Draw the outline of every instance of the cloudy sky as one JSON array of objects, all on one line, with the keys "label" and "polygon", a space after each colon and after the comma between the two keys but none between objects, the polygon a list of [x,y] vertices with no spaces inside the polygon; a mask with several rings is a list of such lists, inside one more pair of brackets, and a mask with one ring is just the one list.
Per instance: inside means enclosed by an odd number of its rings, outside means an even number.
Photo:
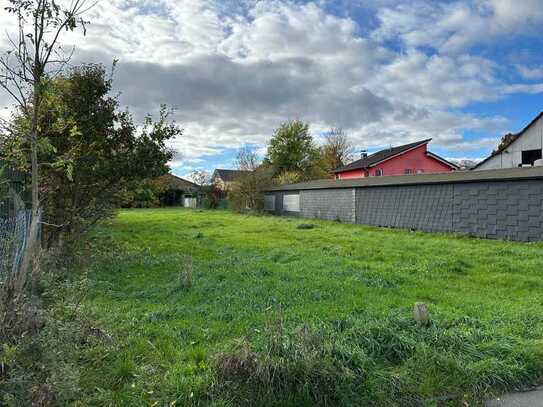
[{"label": "cloudy sky", "polygon": [[[196,169],[231,168],[236,149],[243,145],[253,146],[261,151],[277,126],[283,121],[298,118],[311,122],[313,135],[319,140],[330,127],[343,127],[359,149],[373,149],[433,137],[430,149],[449,158],[482,158],[496,145],[502,133],[519,130],[543,109],[543,0],[403,0],[330,0],[308,1],[264,0],[103,0],[86,16],[91,22],[86,35],[69,35],[63,42],[78,47],[73,61],[100,62],[110,65],[114,58],[120,60],[114,82],[122,103],[140,119],[148,112],[154,113],[163,102],[175,108],[175,119],[185,130],[185,134],[171,145],[179,154],[171,166],[176,174],[185,175]],[[0,13],[0,25],[8,31],[13,28],[13,19]],[[0,106],[10,103],[5,95],[0,94]]]}]

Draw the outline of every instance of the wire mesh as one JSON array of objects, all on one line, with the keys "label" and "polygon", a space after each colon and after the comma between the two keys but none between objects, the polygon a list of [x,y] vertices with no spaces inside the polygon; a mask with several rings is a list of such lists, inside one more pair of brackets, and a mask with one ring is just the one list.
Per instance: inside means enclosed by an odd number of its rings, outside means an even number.
[{"label": "wire mesh", "polygon": [[19,211],[15,216],[0,218],[0,282],[4,282],[11,273],[16,273],[22,261],[29,233],[31,220],[32,216],[30,211]]}]

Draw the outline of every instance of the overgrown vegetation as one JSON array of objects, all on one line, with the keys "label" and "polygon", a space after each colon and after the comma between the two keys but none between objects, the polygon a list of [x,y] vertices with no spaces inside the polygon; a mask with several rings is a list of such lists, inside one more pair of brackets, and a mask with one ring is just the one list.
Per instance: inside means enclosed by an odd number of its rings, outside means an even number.
[{"label": "overgrown vegetation", "polygon": [[268,144],[266,157],[260,162],[254,150],[244,147],[239,150],[236,161],[236,168],[243,171],[237,178],[228,192],[230,207],[238,212],[263,212],[264,190],[273,185],[278,185],[290,184],[313,179],[333,177],[336,169],[352,161],[354,148],[352,143],[342,129],[331,129],[325,136],[324,144],[318,147],[316,142],[310,131],[310,124],[299,120],[294,120],[282,123],[275,131]]},{"label": "overgrown vegetation", "polygon": [[235,182],[228,192],[227,196],[231,208],[238,212],[262,212],[264,204],[264,192],[267,187],[271,186],[274,182],[273,178],[275,171],[274,167],[267,162],[260,163],[254,150],[244,147],[239,150],[236,159],[236,167],[243,172],[237,176]]},{"label": "overgrown vegetation", "polygon": [[[60,40],[64,32],[86,27],[87,22],[82,16],[96,3],[76,0],[63,4],[50,0],[35,1],[8,0],[5,6],[19,32],[8,40],[8,48],[0,57],[0,88],[11,96],[14,108],[11,118],[0,122],[0,161],[12,170],[27,174],[31,182],[26,187],[31,191],[32,213],[30,225],[20,248],[22,261],[0,276],[0,405],[70,405],[79,395],[78,357],[96,330],[87,317],[80,316],[78,306],[72,307],[73,301],[62,295],[61,288],[70,285],[74,277],[57,269],[59,263],[43,265],[42,258],[52,257],[73,263],[74,254],[71,250],[85,232],[97,222],[112,215],[126,190],[146,179],[166,173],[172,154],[166,147],[166,141],[181,134],[180,127],[169,121],[168,110],[163,106],[156,122],[149,115],[139,129],[127,111],[120,112],[117,98],[110,96],[111,80],[100,65],[83,65],[67,69],[71,54],[64,54]],[[18,212],[22,212],[24,206],[20,197],[15,197]],[[79,305],[83,297],[81,292],[74,297]],[[47,279],[53,279],[55,284],[48,284]],[[10,196],[16,192],[10,187]],[[42,252],[43,246],[51,252]]]},{"label": "overgrown vegetation", "polygon": [[[73,275],[73,268],[68,269],[50,253],[41,266],[44,270],[31,298],[20,298],[18,290],[0,290],[0,384],[0,404],[8,406],[30,405],[35,406],[66,405],[75,403],[80,397],[80,380],[82,367],[79,363],[80,353],[98,346],[112,346],[112,337],[81,311],[80,306],[88,286],[84,274]],[[71,257],[72,268],[76,259]]]},{"label": "overgrown vegetation", "polygon": [[[41,201],[47,223],[55,225],[44,230],[49,245],[56,243],[63,237],[81,233],[97,221],[111,215],[112,211],[120,205],[123,194],[139,185],[143,181],[164,174],[168,171],[167,162],[173,156],[164,143],[182,133],[179,127],[169,121],[169,111],[163,106],[157,121],[148,116],[139,131],[128,111],[120,111],[118,98],[110,96],[112,81],[102,65],[81,65],[52,80],[42,102],[44,108],[39,117],[40,128],[47,134],[47,138],[40,143],[39,161],[43,163],[40,186]],[[27,123],[24,116],[16,115],[10,132],[6,137],[10,139],[10,149],[3,154],[17,158],[16,163],[23,170],[27,169],[26,162],[25,138]]]},{"label": "overgrown vegetation", "polygon": [[[88,317],[103,338],[76,348],[77,401],[84,405],[331,405],[429,405],[473,403],[491,394],[537,383],[543,372],[543,312],[540,300],[541,246],[372,228],[314,220],[315,229],[299,230],[297,219],[237,215],[222,211],[175,210],[124,210],[117,219],[98,228],[87,245],[93,254],[87,266],[76,267],[89,278],[81,305],[68,304],[59,306],[67,316],[75,308]],[[419,326],[412,317],[415,302],[427,303],[430,315],[429,326]]]}]

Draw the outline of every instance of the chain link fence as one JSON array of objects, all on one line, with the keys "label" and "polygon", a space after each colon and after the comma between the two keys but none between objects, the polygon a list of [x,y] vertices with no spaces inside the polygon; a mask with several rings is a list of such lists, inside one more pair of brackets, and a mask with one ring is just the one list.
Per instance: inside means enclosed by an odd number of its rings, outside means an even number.
[{"label": "chain link fence", "polygon": [[25,194],[24,180],[21,175],[13,171],[6,171],[6,168],[0,165],[0,284],[6,281],[9,275],[16,273],[21,264],[29,235],[32,216],[24,200]]},{"label": "chain link fence", "polygon": [[32,216],[29,210],[20,211],[14,216],[0,218],[0,282],[4,282],[10,274],[16,273],[22,261],[29,233],[30,225]]}]

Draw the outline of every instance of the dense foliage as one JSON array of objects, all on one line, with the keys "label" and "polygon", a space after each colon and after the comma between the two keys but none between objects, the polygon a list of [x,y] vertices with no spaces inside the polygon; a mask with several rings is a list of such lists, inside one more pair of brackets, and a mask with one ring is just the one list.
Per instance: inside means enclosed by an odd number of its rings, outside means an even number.
[{"label": "dense foliage", "polygon": [[[177,124],[168,122],[168,111],[163,107],[156,122],[148,115],[140,129],[127,111],[121,111],[116,97],[110,95],[112,82],[101,65],[81,65],[54,79],[50,85],[43,101],[43,108],[39,117],[40,128],[47,137],[40,140],[39,161],[41,165],[40,194],[45,217],[48,223],[56,226],[47,228],[46,233],[50,241],[55,241],[62,235],[72,235],[80,232],[112,213],[113,209],[119,206],[123,194],[143,180],[167,173],[167,163],[173,155],[166,147],[166,142],[182,133]],[[11,143],[14,152],[24,152],[24,137],[14,137]],[[17,125],[15,134],[25,134],[27,121],[21,116],[16,118]],[[20,161],[25,165],[24,154],[20,154]]]},{"label": "dense foliage", "polygon": [[255,152],[249,148],[245,147],[239,150],[236,160],[236,167],[245,172],[238,176],[234,185],[228,193],[228,197],[231,207],[239,212],[250,211],[261,211],[263,207],[264,191],[272,185],[277,184],[281,185],[295,183],[307,180],[330,177],[334,177],[334,170],[352,161],[354,147],[342,129],[333,129],[326,135],[324,144],[319,148],[310,132],[309,123],[295,120],[282,123],[269,142],[265,159],[260,163]]},{"label": "dense foliage", "polygon": [[300,174],[300,179],[308,179],[317,178],[325,174],[319,166],[320,156],[320,152],[310,132],[310,127],[308,123],[298,120],[282,123],[275,132],[269,143],[267,153],[266,162],[273,166],[278,175],[284,172],[294,172]]},{"label": "dense foliage", "polygon": [[245,211],[259,212],[263,210],[264,204],[264,190],[273,184],[273,168],[265,164],[251,171],[238,176],[235,183],[228,193],[228,198],[231,208],[239,212],[247,212]]}]

